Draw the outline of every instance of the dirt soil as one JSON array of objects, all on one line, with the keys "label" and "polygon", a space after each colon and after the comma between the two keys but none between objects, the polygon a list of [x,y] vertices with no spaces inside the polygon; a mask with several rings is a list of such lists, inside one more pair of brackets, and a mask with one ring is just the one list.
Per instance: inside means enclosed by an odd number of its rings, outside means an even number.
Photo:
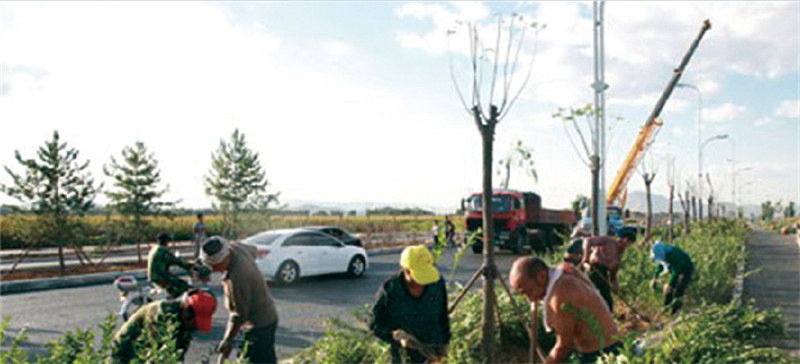
[{"label": "dirt soil", "polygon": [[113,272],[121,272],[144,269],[148,266],[144,263],[140,264],[136,263],[130,264],[105,264],[92,267],[90,266],[68,267],[62,272],[57,268],[50,268],[32,271],[20,271],[9,274],[2,274],[2,281],[9,281],[29,279],[51,278],[98,273]]}]

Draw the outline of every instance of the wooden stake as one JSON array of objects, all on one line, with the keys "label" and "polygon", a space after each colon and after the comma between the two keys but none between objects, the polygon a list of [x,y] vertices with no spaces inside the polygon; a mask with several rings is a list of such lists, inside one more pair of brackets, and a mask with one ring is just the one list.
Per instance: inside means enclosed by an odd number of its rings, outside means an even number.
[{"label": "wooden stake", "polygon": [[483,272],[483,268],[479,268],[474,274],[470,280],[459,295],[451,305],[448,310],[448,314],[451,314],[460,301],[474,284]]}]

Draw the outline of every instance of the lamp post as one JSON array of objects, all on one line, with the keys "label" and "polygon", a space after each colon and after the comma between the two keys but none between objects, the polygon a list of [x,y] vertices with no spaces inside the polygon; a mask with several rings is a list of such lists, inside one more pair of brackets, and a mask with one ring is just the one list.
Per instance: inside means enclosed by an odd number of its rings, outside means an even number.
[{"label": "lamp post", "polygon": [[[737,201],[736,198],[736,175],[740,172],[751,170],[752,170],[752,167],[745,167],[737,169],[734,168],[732,174],[732,187],[733,185],[732,191],[734,211],[736,211],[738,207]],[[736,161],[732,160],[730,161],[734,162]]]},{"label": "lamp post", "polygon": [[[713,141],[718,140],[722,140],[730,138],[728,134],[720,134],[709,138],[704,141],[701,145],[699,155],[699,168],[700,176],[702,176],[702,172],[703,162],[702,163],[703,150],[707,144]],[[703,197],[702,192],[702,177],[699,181],[699,188],[700,192],[698,200],[699,202],[698,209],[698,219],[702,220],[702,201]],[[711,215],[712,210],[707,212]]]},{"label": "lamp post", "polygon": [[693,90],[697,93],[698,101],[697,132],[698,160],[698,172],[699,204],[698,203],[699,211],[698,218],[702,220],[702,194],[703,190],[702,171],[701,130],[702,112],[702,94],[697,86],[687,83],[677,83],[675,87],[682,88],[688,88]]}]

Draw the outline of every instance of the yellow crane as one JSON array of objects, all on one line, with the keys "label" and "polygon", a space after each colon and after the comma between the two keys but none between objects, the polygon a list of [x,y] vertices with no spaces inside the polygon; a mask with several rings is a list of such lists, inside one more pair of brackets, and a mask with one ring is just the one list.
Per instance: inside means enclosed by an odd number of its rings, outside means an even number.
[{"label": "yellow crane", "polygon": [[685,68],[706,31],[712,26],[707,18],[703,23],[699,32],[678,67],[673,71],[673,75],[637,137],[632,147],[617,174],[607,193],[606,200],[606,206],[612,206],[616,201],[620,200],[620,205],[624,210],[625,198],[624,191],[628,181],[663,123],[659,116],[668,99],[679,80]]}]

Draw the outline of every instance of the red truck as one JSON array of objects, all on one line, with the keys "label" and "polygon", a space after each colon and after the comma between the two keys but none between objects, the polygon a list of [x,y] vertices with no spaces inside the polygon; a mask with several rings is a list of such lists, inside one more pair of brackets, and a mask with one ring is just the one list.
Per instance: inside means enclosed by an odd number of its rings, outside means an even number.
[{"label": "red truck", "polygon": [[[554,245],[558,245],[562,243],[556,232],[566,235],[578,219],[572,210],[551,210],[542,208],[540,197],[537,193],[503,189],[493,191],[493,207],[494,237],[493,242],[500,248],[509,249],[518,254],[529,247],[538,253],[543,253],[546,249],[552,251]],[[483,228],[482,193],[478,192],[463,200],[462,207],[464,211],[465,225],[466,230],[465,239],[469,239],[475,231]],[[474,253],[482,253],[482,235],[478,235],[472,243],[472,249]]]}]

